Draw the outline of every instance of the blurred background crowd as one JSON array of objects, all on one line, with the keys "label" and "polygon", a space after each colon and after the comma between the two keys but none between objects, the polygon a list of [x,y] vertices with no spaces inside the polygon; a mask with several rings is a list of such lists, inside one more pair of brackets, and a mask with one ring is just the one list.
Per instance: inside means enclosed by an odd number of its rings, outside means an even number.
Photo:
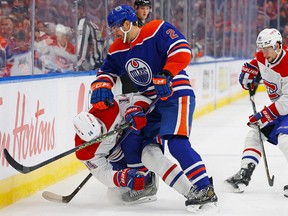
[{"label": "blurred background crowd", "polygon": [[[105,57],[110,43],[113,39],[107,32],[106,19],[109,12],[115,7],[122,4],[134,5],[134,0],[14,0],[0,0],[0,77],[19,76],[35,74],[60,73],[74,71],[85,71],[99,68]],[[184,34],[191,45],[193,56],[190,63],[241,58],[252,58],[255,51],[255,42],[257,34],[264,28],[269,27],[277,28],[282,34],[284,44],[288,45],[288,0],[152,0],[152,10],[147,21],[154,19],[160,19],[170,22]],[[79,53],[82,46],[79,37],[83,36],[79,24],[81,17],[86,17],[94,23],[92,27],[96,40],[97,52],[93,52],[89,43],[86,50],[88,62],[90,54],[93,67],[80,66],[79,61],[81,57]]]}]

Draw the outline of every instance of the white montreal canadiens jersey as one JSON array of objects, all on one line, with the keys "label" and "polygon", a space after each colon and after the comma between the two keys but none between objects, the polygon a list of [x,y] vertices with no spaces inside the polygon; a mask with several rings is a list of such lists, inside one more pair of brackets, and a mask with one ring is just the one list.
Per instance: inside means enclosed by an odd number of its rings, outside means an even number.
[{"label": "white montreal canadiens jersey", "polygon": [[[124,155],[119,144],[115,149],[116,144],[120,137],[120,134],[115,134],[102,141],[103,142],[96,143],[78,151],[76,153],[77,158],[85,164],[90,171],[98,180],[104,184],[109,187],[115,186],[113,179],[113,175],[117,172],[112,170],[112,166],[109,162],[116,162],[121,160],[124,156]],[[151,100],[148,99],[140,95],[131,93],[131,94],[115,96],[114,101],[114,105],[104,110],[100,110],[92,108],[89,112],[102,121],[105,126],[104,133],[106,133],[115,129],[120,125],[124,123],[124,114],[126,109],[130,106],[139,103],[151,104]],[[81,145],[84,141],[80,139],[77,134],[75,137],[75,146]]]},{"label": "white montreal canadiens jersey", "polygon": [[280,115],[288,115],[288,56],[287,49],[284,47],[279,57],[275,62],[271,63],[267,61],[264,57],[262,52],[256,52],[256,58],[249,62],[257,67],[258,67],[260,72],[269,97],[272,103],[275,103],[276,108]]}]

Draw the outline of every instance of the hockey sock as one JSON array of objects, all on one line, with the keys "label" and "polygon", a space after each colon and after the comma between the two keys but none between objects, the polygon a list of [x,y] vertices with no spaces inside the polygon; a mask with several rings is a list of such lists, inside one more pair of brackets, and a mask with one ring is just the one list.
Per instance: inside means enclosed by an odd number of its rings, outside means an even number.
[{"label": "hockey sock", "polygon": [[165,183],[176,190],[176,191],[185,196],[189,191],[191,187],[191,184],[180,167],[176,164],[170,160],[164,155],[163,154],[161,150],[157,144],[147,145],[143,150],[142,155],[142,161],[145,166],[150,170],[154,172],[160,176]]},{"label": "hockey sock", "polygon": [[174,136],[168,140],[168,146],[169,150],[172,155],[180,164],[180,165],[184,171],[185,174],[192,183],[192,184],[196,184],[199,189],[201,189],[205,187],[210,184],[210,182],[207,174],[205,165],[200,156],[196,151],[192,148],[188,138],[179,136]]}]

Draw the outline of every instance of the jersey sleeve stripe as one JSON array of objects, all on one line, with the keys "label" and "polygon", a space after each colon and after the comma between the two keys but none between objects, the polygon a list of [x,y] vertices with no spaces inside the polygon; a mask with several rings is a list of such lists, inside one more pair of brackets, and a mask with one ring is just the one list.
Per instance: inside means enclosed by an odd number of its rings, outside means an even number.
[{"label": "jersey sleeve stripe", "polygon": [[181,48],[181,49],[174,50],[173,52],[169,53],[168,58],[173,56],[179,53],[189,53],[187,54],[191,55],[191,51],[190,50]]},{"label": "jersey sleeve stripe", "polygon": [[178,80],[172,81],[172,86],[174,87],[183,85],[187,85],[190,86],[190,81],[186,79],[178,79],[180,80],[176,79]]},{"label": "jersey sleeve stripe", "polygon": [[97,75],[97,79],[106,79],[110,80],[113,84],[114,86],[117,80],[117,76],[114,76],[110,73],[108,74],[104,72],[100,71],[98,71]]},{"label": "jersey sleeve stripe", "polygon": [[183,44],[180,44],[176,46],[171,49],[170,50],[168,53],[168,57],[174,55],[174,53],[182,52],[186,52],[191,53],[191,50],[189,45],[185,43],[181,43]]}]

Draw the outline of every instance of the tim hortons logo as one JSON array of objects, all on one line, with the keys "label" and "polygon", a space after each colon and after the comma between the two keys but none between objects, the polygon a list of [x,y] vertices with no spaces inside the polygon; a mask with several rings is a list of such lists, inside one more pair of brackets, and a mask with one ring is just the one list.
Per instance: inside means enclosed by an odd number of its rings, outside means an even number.
[{"label": "tim hortons logo", "polygon": [[[50,121],[46,121],[41,118],[45,113],[45,109],[41,107],[39,100],[35,108],[35,112],[34,116],[30,117],[25,113],[26,107],[26,98],[25,94],[21,97],[19,91],[18,94],[16,107],[14,127],[13,134],[7,133],[0,130],[0,156],[1,164],[0,166],[4,167],[4,166],[8,167],[8,163],[5,159],[3,152],[4,148],[8,150],[15,159],[19,161],[24,160],[28,157],[32,157],[34,155],[40,155],[45,151],[51,150],[55,148],[55,117]],[[1,106],[5,105],[5,101],[0,106],[0,110]]]}]

